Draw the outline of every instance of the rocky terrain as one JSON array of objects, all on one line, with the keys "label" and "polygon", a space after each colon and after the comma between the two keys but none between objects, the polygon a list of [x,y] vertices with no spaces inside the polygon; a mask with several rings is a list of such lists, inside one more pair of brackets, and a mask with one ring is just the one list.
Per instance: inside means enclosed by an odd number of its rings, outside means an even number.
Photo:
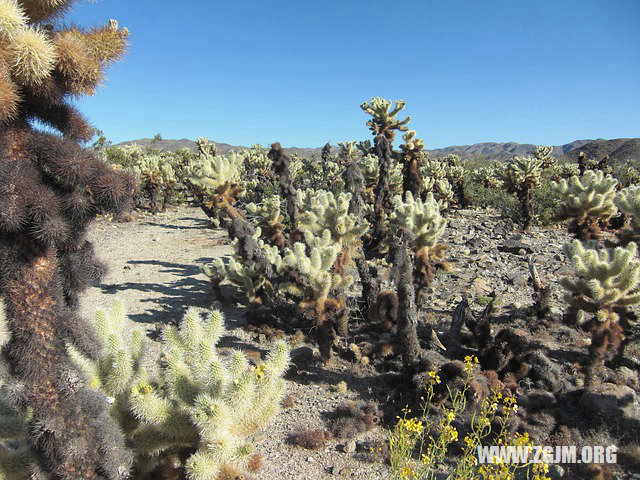
[{"label": "rocky terrain", "polygon": [[[529,234],[520,234],[511,223],[490,212],[466,210],[451,213],[442,242],[450,246],[446,256],[451,268],[438,272],[421,315],[421,325],[430,325],[445,340],[455,307],[466,297],[475,315],[482,311],[495,291],[497,310],[491,322],[494,333],[508,326],[517,329],[524,343],[537,347],[526,355],[532,371],[520,384],[520,424],[543,441],[560,441],[584,445],[619,441],[625,444],[614,472],[621,478],[631,478],[631,472],[639,473],[637,436],[640,431],[640,408],[638,404],[640,355],[636,345],[627,349],[624,365],[614,370],[606,369],[604,388],[583,396],[578,364],[586,353],[589,335],[561,322],[564,305],[558,279],[573,272],[560,249],[569,238],[563,229],[533,228]],[[214,304],[211,287],[197,265],[231,253],[225,231],[213,229],[199,208],[180,207],[155,216],[141,215],[131,223],[116,223],[104,218],[95,224],[90,235],[101,257],[110,265],[110,273],[83,298],[83,313],[90,317],[97,306],[108,307],[116,296],[125,301],[132,326],[142,327],[149,337],[148,364],[159,354],[157,339],[162,324],[178,322],[188,307],[211,308]],[[378,427],[351,437],[330,439],[314,451],[294,445],[293,435],[308,429],[329,429],[327,419],[337,406],[348,400],[377,403],[388,419],[411,399],[402,393],[397,376],[393,374],[394,362],[375,359],[367,365],[353,361],[343,353],[332,366],[320,362],[316,346],[302,337],[292,337],[294,363],[289,373],[287,408],[254,440],[265,461],[257,479],[386,478],[388,471],[380,459],[368,453],[372,443],[384,438],[384,427]],[[265,352],[270,335],[248,327],[243,306],[232,300],[233,288],[224,287],[226,301],[218,305],[226,315],[228,332],[223,346]],[[553,287],[552,316],[558,320],[551,324],[537,324],[527,312],[533,295],[527,261],[530,256],[534,260],[543,283]],[[350,337],[342,340],[342,351],[348,353],[347,345],[376,342],[376,334],[363,318],[353,318]],[[585,469],[564,477],[569,478],[591,478]],[[552,467],[553,478],[562,478],[564,467]],[[557,428],[558,421],[574,426]]]}]

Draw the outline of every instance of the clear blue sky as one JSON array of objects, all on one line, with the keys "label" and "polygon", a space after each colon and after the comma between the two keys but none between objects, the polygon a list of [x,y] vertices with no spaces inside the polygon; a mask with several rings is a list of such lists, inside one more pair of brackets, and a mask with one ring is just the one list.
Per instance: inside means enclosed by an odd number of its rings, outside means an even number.
[{"label": "clear blue sky", "polygon": [[406,99],[412,126],[431,148],[488,141],[512,141],[541,144],[562,144],[580,138],[640,137],[640,0],[467,1],[293,0],[215,1],[101,0],[79,4],[68,19],[85,26],[115,18],[131,31],[129,55],[109,70],[107,82],[93,97],[79,100],[79,108],[114,142],[160,134],[165,138],[192,138],[205,135],[216,141],[244,145],[279,141],[286,146],[319,146],[327,142],[370,138],[359,103],[373,96]]}]

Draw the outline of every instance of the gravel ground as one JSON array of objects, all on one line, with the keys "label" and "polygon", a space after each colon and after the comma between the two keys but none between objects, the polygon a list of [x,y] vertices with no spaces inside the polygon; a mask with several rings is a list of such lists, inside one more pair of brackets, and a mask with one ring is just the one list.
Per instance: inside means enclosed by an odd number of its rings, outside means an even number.
[{"label": "gravel ground", "polygon": [[[142,215],[131,223],[118,223],[102,217],[95,223],[89,235],[101,259],[108,262],[109,271],[100,283],[86,292],[82,302],[82,312],[88,318],[93,317],[96,307],[109,308],[115,298],[122,300],[128,311],[131,327],[143,328],[149,336],[147,362],[150,366],[160,351],[160,344],[154,340],[164,324],[179,321],[189,307],[212,308],[213,296],[207,277],[199,272],[199,265],[232,252],[225,231],[211,228],[206,217],[199,208],[180,207],[154,217]],[[294,406],[283,411],[265,431],[255,437],[256,450],[264,456],[264,466],[254,477],[259,480],[352,478],[367,479],[384,478],[384,467],[360,459],[360,453],[343,453],[340,441],[330,441],[323,450],[309,451],[291,444],[291,436],[300,430],[325,428],[323,415],[347,400],[357,400],[361,397],[355,390],[366,391],[367,380],[354,380],[346,365],[337,365],[329,371],[321,367],[295,373],[296,380],[289,382],[287,392],[295,398]],[[246,331],[241,307],[227,303],[223,307],[228,331],[221,344],[226,347],[262,350],[266,347],[253,340],[256,335]],[[331,388],[344,378],[350,388],[344,393],[334,392]],[[357,439],[363,441],[382,438],[379,429]]]},{"label": "gravel ground", "polygon": [[[100,283],[86,291],[82,303],[82,313],[88,318],[93,317],[96,307],[109,307],[115,298],[121,299],[127,308],[131,327],[143,328],[149,337],[147,363],[151,367],[160,352],[161,346],[157,339],[163,325],[179,322],[188,307],[213,308],[213,295],[207,278],[199,271],[199,265],[232,252],[226,232],[212,228],[204,214],[197,208],[179,207],[155,216],[140,215],[131,223],[118,223],[102,217],[93,225],[90,234],[100,257],[109,264],[109,272]],[[473,309],[479,311],[484,307],[492,290],[497,293],[502,309],[525,307],[531,303],[532,288],[529,284],[527,257],[535,259],[543,284],[553,284],[555,313],[561,313],[564,303],[558,300],[563,291],[557,283],[559,277],[573,272],[562,253],[562,244],[569,238],[562,228],[544,229],[534,227],[527,235],[519,235],[512,225],[485,211],[464,211],[451,214],[442,242],[450,246],[445,256],[451,268],[436,275],[423,316],[440,334],[447,330],[453,310],[464,295],[468,295]],[[388,470],[365,453],[367,442],[384,439],[384,431],[379,427],[359,436],[345,448],[345,441],[332,440],[322,449],[311,451],[292,445],[292,436],[301,430],[326,428],[326,415],[346,400],[387,402],[390,388],[370,364],[366,367],[340,359],[330,367],[314,361],[297,361],[288,375],[288,392],[295,400],[294,406],[284,410],[266,429],[254,438],[257,451],[264,455],[264,467],[255,475],[255,479],[312,479],[350,478],[367,479],[388,478]],[[230,301],[219,306],[225,314],[227,330],[222,346],[265,352],[266,346],[258,334],[247,330],[242,306]],[[318,357],[315,346],[301,343],[294,352],[302,358],[312,352]],[[347,384],[347,391],[336,391],[335,386],[343,379]]]}]

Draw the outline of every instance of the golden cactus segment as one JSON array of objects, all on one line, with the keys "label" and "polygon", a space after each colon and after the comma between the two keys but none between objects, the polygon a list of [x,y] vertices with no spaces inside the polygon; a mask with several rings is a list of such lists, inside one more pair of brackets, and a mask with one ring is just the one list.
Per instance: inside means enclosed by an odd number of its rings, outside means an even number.
[{"label": "golden cactus segment", "polygon": [[0,0],[0,39],[7,41],[11,41],[14,35],[20,31],[25,29],[27,24],[27,19],[21,7],[13,0]]},{"label": "golden cactus segment", "polygon": [[0,67],[0,124],[12,119],[17,115],[20,98],[17,88],[6,71]]},{"label": "golden cactus segment", "polygon": [[51,73],[55,65],[56,57],[55,48],[43,32],[34,28],[20,29],[14,34],[9,48],[12,73],[22,83],[30,85],[38,85]]},{"label": "golden cactus segment", "polygon": [[90,52],[78,32],[74,31],[63,31],[56,34],[54,38],[54,43],[58,58],[57,66],[58,70],[66,81],[69,90],[74,94],[93,94],[95,86],[99,84],[103,76],[101,65]]}]

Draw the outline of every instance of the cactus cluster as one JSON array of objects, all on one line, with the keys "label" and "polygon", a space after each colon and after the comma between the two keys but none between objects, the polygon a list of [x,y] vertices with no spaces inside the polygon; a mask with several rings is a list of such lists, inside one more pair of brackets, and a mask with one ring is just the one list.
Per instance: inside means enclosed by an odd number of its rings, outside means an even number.
[{"label": "cactus cluster", "polygon": [[627,216],[630,219],[628,231],[625,236],[636,239],[640,237],[640,186],[630,186],[618,192],[615,198],[615,203],[620,212]]},{"label": "cactus cluster", "polygon": [[198,202],[205,213],[218,226],[226,216],[234,216],[239,214],[233,206],[244,191],[241,180],[244,163],[243,156],[232,152],[224,156],[213,156],[209,154],[202,154],[185,169],[184,176]]},{"label": "cactus cluster", "polygon": [[352,193],[342,193],[336,196],[332,192],[308,190],[298,192],[298,200],[300,208],[300,213],[297,226],[303,232],[310,232],[315,235],[323,235],[325,230],[329,231],[332,241],[341,247],[340,268],[343,270],[349,266],[350,260],[361,246],[361,239],[369,228],[367,221],[359,219],[355,215],[348,213],[352,197]]},{"label": "cactus cluster", "polygon": [[565,253],[574,265],[576,278],[564,278],[560,281],[568,292],[565,298],[578,323],[586,325],[592,335],[587,381],[593,383],[597,378],[597,374],[606,360],[612,359],[621,349],[625,336],[625,330],[629,331],[635,317],[630,314],[630,307],[640,304],[640,261],[637,257],[637,247],[635,243],[629,243],[626,247],[600,248],[595,240],[585,243],[575,240],[564,246]]},{"label": "cactus cluster", "polygon": [[[176,173],[171,162],[164,158],[158,155],[150,155],[148,156],[143,156],[139,162],[133,167],[133,172],[139,180],[143,190],[148,194],[150,202],[150,209],[152,213],[165,210],[168,203],[170,202],[177,183]],[[162,199],[160,204],[160,197]]]},{"label": "cactus cluster", "polygon": [[531,191],[539,185],[542,168],[542,162],[536,158],[528,157],[520,157],[516,156],[508,163],[502,172],[501,179],[508,192],[516,194],[520,203],[523,221],[523,226],[526,231],[530,227],[533,217],[531,203]]},{"label": "cactus cluster", "polygon": [[440,254],[441,250],[438,246],[438,240],[442,235],[446,226],[446,221],[440,214],[440,205],[435,199],[432,193],[427,193],[425,201],[415,197],[409,192],[405,192],[404,198],[399,196],[394,197],[394,209],[391,216],[391,220],[396,229],[401,228],[411,233],[411,239],[407,241],[415,256],[415,267],[418,286],[422,289],[429,286],[433,276],[431,263],[433,258]]},{"label": "cactus cluster", "polygon": [[265,361],[252,365],[241,351],[233,351],[222,357],[216,347],[224,331],[223,316],[216,310],[205,315],[194,309],[188,311],[179,327],[166,326],[163,333],[163,357],[159,361],[156,374],[150,374],[141,367],[144,348],[141,332],[135,332],[129,340],[124,338],[123,329],[126,319],[122,305],[116,302],[111,312],[99,310],[97,314],[98,333],[109,347],[96,363],[75,353],[74,358],[90,378],[92,387],[104,392],[112,398],[111,414],[118,420],[133,450],[135,459],[134,470],[136,478],[171,479],[184,472],[189,480],[222,480],[242,475],[252,451],[247,438],[268,423],[278,411],[284,388],[283,376],[289,365],[288,345],[281,341],[276,343]]},{"label": "cactus cluster", "polygon": [[536,146],[532,154],[540,163],[542,169],[550,169],[556,166],[556,162],[555,157],[552,155],[553,147],[549,146]]},{"label": "cactus cluster", "polygon": [[581,177],[575,176],[552,183],[553,187],[564,199],[560,206],[558,217],[559,220],[571,219],[570,231],[579,238],[584,239],[597,238],[605,222],[609,220],[618,211],[614,202],[618,181],[610,175],[605,176],[603,172],[587,170]]},{"label": "cactus cluster", "polygon": [[[28,413],[27,446],[38,465],[52,478],[124,479],[131,461],[117,426],[108,414],[106,397],[91,390],[71,363],[66,345],[72,345],[90,357],[97,358],[100,346],[92,327],[77,315],[79,294],[104,273],[104,266],[95,259],[92,245],[84,237],[89,225],[100,212],[120,213],[129,207],[136,181],[132,176],[116,170],[79,145],[93,136],[94,130],[68,100],[74,97],[93,93],[103,79],[106,65],[122,57],[129,32],[113,20],[102,26],[86,29],[58,20],[75,2],[71,0],[0,0],[0,294],[5,301],[10,339],[3,351],[13,386],[19,386],[13,397],[14,405],[21,413]],[[43,123],[60,135],[36,130]]]}]

